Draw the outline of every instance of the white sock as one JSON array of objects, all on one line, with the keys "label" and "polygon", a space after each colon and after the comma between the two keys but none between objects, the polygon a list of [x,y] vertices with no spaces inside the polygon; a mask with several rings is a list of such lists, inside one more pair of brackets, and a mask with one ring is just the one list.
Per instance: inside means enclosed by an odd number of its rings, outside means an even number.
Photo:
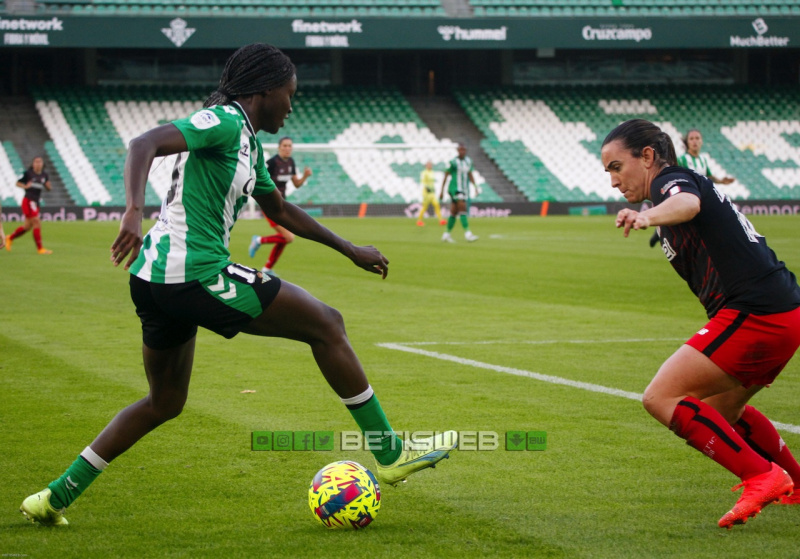
[{"label": "white sock", "polygon": [[341,401],[347,406],[362,404],[368,400],[375,394],[370,384],[367,389],[362,393],[350,398],[341,398]]},{"label": "white sock", "polygon": [[85,459],[88,463],[98,470],[103,471],[109,464],[88,446],[81,452],[80,456]]}]

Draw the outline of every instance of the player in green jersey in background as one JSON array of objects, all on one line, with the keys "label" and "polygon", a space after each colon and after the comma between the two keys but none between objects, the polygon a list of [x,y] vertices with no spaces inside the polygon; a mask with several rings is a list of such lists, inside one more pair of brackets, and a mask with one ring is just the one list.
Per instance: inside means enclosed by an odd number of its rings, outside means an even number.
[{"label": "player in green jersey in background", "polygon": [[479,189],[473,177],[473,166],[471,158],[466,155],[467,150],[463,142],[457,145],[458,156],[452,160],[443,177],[439,199],[443,199],[445,186],[449,175],[451,179],[448,188],[448,193],[451,199],[451,209],[447,224],[447,228],[442,237],[442,241],[451,243],[456,242],[451,238],[451,233],[456,221],[456,217],[460,215],[460,220],[464,231],[465,239],[471,243],[479,238],[470,231],[468,221],[468,203],[470,199],[470,184],[475,187],[476,197],[479,193]]},{"label": "player in green jersey in background", "polygon": [[[111,246],[111,262],[130,271],[130,293],[142,324],[144,365],[150,389],[147,396],[122,410],[56,481],[23,501],[20,511],[32,522],[53,526],[67,525],[63,512],[110,463],[150,431],[180,414],[186,401],[194,356],[198,325],[230,338],[241,332],[259,336],[281,337],[308,343],[322,374],[373,444],[370,448],[377,462],[377,479],[392,485],[446,457],[457,444],[457,433],[449,431],[424,440],[402,441],[394,433],[347,338],[341,314],[290,283],[230,261],[229,244],[231,230],[244,203],[251,194],[270,219],[298,235],[333,248],[367,271],[387,277],[389,260],[372,246],[356,246],[326,229],[298,207],[284,200],[267,173],[258,131],[276,134],[292,111],[291,102],[297,87],[294,65],[284,53],[270,45],[254,44],[241,48],[228,59],[217,89],[206,101],[203,109],[186,118],[154,128],[131,141],[125,167],[126,205],[118,236]],[[163,204],[159,219],[143,239],[141,226],[147,177],[155,156],[178,154],[171,188]]]}]

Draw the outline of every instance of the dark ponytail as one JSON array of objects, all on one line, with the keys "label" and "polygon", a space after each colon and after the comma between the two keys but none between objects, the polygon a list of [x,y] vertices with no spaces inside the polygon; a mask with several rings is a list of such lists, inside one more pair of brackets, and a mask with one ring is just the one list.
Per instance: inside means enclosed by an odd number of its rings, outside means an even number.
[{"label": "dark ponytail", "polygon": [[620,124],[608,134],[603,142],[603,146],[614,141],[620,141],[625,148],[629,150],[634,157],[641,157],[644,147],[650,147],[654,150],[657,162],[662,165],[677,166],[677,156],[671,138],[656,125],[644,119],[633,119]]},{"label": "dark ponytail", "polygon": [[287,83],[295,73],[295,67],[287,55],[275,47],[261,43],[254,43],[238,49],[226,62],[217,89],[204,101],[204,107],[229,104],[238,97],[250,95],[279,87]]}]

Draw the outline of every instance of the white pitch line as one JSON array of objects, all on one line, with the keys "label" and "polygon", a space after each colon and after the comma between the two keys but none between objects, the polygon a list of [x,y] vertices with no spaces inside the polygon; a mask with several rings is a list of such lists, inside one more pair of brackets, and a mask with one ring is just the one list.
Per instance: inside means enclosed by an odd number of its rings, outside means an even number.
[{"label": "white pitch line", "polygon": [[[641,393],[630,392],[595,384],[576,381],[554,376],[542,374],[525,370],[491,364],[442,353],[434,352],[411,347],[406,344],[390,343],[378,343],[379,347],[416,354],[478,368],[491,370],[528,378],[554,384],[562,385],[598,393],[606,394],[639,401],[643,398]],[[778,429],[800,435],[800,426],[773,421],[773,425]]]}]

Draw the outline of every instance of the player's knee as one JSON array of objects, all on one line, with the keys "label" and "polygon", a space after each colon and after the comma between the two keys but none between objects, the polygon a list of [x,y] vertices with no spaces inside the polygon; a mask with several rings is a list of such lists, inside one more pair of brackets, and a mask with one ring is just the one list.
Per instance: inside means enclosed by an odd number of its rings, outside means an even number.
[{"label": "player's knee", "polygon": [[158,422],[161,423],[177,418],[182,412],[186,401],[186,394],[171,394],[169,395],[163,395],[158,398],[151,398],[151,406]]},{"label": "player's knee", "polygon": [[286,231],[288,232],[283,233],[284,241],[287,244],[291,243],[295,240],[295,235],[290,232]]},{"label": "player's knee", "polygon": [[342,314],[336,309],[325,304],[322,313],[322,324],[325,337],[332,338],[338,338],[346,335],[344,321]]},{"label": "player's knee", "polygon": [[645,410],[651,415],[658,418],[658,410],[660,407],[660,403],[661,401],[656,391],[648,387],[645,391],[642,397],[642,404]]}]

